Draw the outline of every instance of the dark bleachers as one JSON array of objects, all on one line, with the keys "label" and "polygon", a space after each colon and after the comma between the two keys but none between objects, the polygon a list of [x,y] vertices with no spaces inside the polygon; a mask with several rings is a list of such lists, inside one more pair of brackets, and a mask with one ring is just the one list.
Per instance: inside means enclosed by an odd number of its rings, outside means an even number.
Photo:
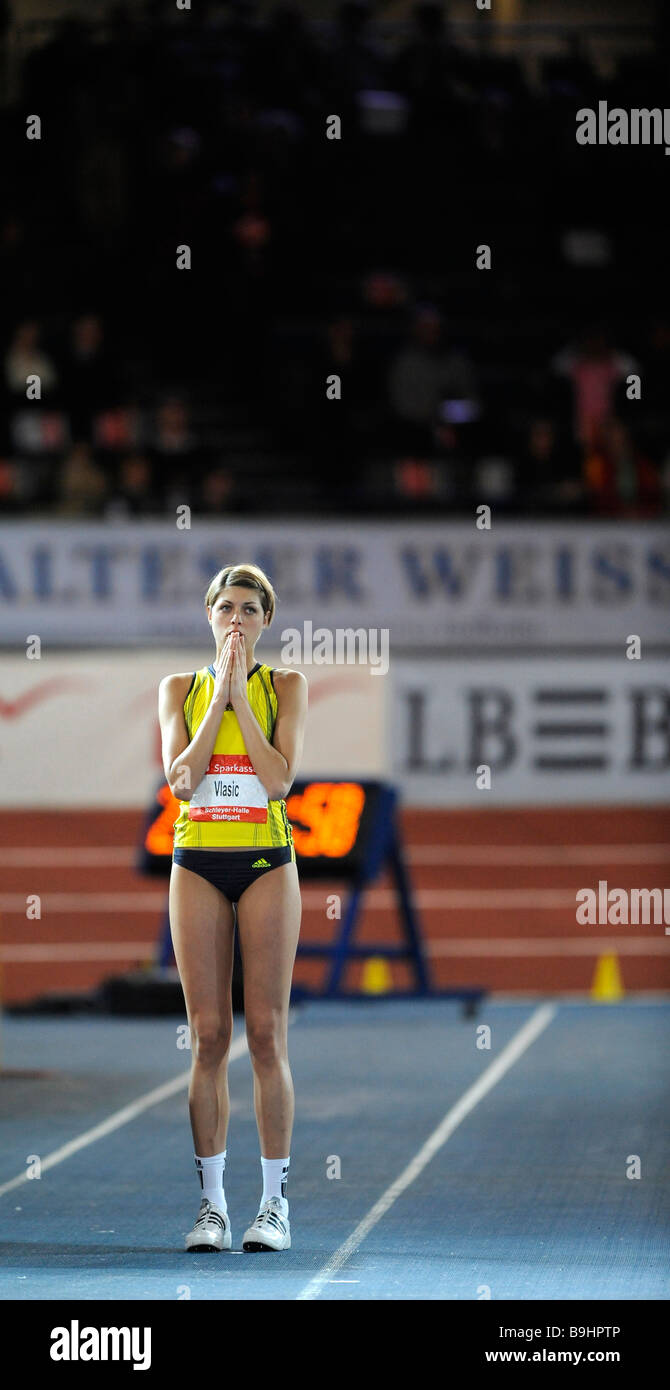
[{"label": "dark bleachers", "polygon": [[[0,508],[18,513],[69,507],[59,489],[72,445],[83,436],[118,508],[124,456],[137,448],[146,456],[156,508],[166,508],[188,478],[151,443],[161,400],[179,396],[192,440],[190,490],[198,503],[192,472],[214,475],[208,507],[240,511],[262,505],[273,511],[346,509],[467,511],[482,459],[503,454],[511,466],[507,509],[522,515],[531,507],[528,489],[513,482],[526,435],[538,411],[553,413],[564,438],[566,406],[550,363],[594,321],[606,320],[612,348],[652,362],[653,319],[669,315],[664,238],[654,231],[659,183],[665,176],[663,149],[581,148],[574,139],[576,107],[614,93],[621,105],[663,103],[665,61],[640,25],[607,83],[597,73],[598,34],[566,32],[563,47],[539,63],[539,86],[525,62],[533,26],[518,34],[518,52],[496,52],[473,27],[444,24],[441,6],[418,6],[397,26],[371,19],[365,6],[334,6],[330,18],[309,20],[288,4],[262,18],[215,4],[166,23],[160,6],[141,12],[116,5],[103,23],[43,23],[35,47],[19,32],[15,51],[24,53],[14,105],[2,111],[4,218],[0,220],[0,291],[5,310]],[[476,421],[449,429],[439,410],[415,428],[395,415],[389,384],[392,363],[411,340],[413,312],[419,303],[434,304],[443,318],[442,348],[467,355],[476,380]],[[138,438],[105,450],[95,420],[88,433],[60,389],[74,323],[84,312],[97,316],[115,380],[113,408],[132,411]],[[39,485],[39,446],[27,453],[15,420],[27,405],[6,367],[26,320],[33,320],[59,382],[29,409],[62,414],[65,443],[49,456],[48,487]],[[645,503],[649,515],[665,509],[670,442],[658,410],[650,427],[641,406],[626,416],[634,448],[651,449],[659,487]],[[580,230],[600,233],[607,255],[603,264],[575,264],[566,256],[565,235]],[[353,322],[352,358],[329,348],[329,324],[344,316]],[[432,466],[437,486],[426,498],[406,458]],[[382,274],[396,278],[397,292],[386,305],[365,285]],[[43,141],[25,141],[25,112],[43,115]],[[342,401],[325,402],[325,377],[331,371],[342,376]],[[325,140],[325,118],[334,112],[343,118],[343,140]],[[602,511],[602,504],[585,489],[571,510]],[[492,270],[475,269],[475,247],[492,246]],[[176,246],[192,247],[192,270],[175,270]],[[90,515],[104,515],[108,497],[91,487]],[[558,495],[540,487],[546,514],[562,511]],[[575,467],[571,451],[563,444],[567,477]]]}]

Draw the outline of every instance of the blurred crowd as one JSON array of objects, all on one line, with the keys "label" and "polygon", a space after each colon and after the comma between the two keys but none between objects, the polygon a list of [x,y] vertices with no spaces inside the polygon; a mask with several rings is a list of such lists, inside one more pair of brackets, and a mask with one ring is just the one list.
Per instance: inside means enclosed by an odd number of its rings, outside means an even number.
[{"label": "blurred crowd", "polygon": [[[216,2],[165,18],[163,4],[112,6],[103,25],[70,17],[22,59],[18,98],[2,110],[0,290],[5,328],[1,347],[0,508],[5,514],[110,517],[163,515],[185,502],[204,514],[368,510],[460,514],[485,501],[509,515],[655,516],[667,512],[670,493],[670,312],[661,271],[663,252],[638,214],[655,151],[592,150],[576,147],[574,111],[606,97],[611,104],[651,106],[667,77],[667,59],[631,52],[605,81],[578,38],[541,63],[533,83],[521,59],[455,40],[444,4],[414,4],[401,26],[383,25],[366,3],[335,4],[329,22],[307,20],[293,4],[279,4],[261,20],[253,5]],[[25,138],[27,114],[40,115],[42,139]],[[326,121],[337,113],[343,138],[326,140]],[[176,269],[177,247],[191,247],[191,269]],[[491,269],[477,267],[482,245],[491,248]]]}]

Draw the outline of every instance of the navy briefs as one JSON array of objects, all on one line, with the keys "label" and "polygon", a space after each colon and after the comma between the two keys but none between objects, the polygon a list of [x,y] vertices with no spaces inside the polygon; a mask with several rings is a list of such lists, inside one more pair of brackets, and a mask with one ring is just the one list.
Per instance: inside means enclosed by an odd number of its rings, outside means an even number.
[{"label": "navy briefs", "polygon": [[247,887],[264,873],[292,861],[291,845],[280,847],[217,852],[213,850],[202,850],[185,847],[174,847],[173,852],[173,862],[200,875],[222,892],[232,903],[237,902]]}]

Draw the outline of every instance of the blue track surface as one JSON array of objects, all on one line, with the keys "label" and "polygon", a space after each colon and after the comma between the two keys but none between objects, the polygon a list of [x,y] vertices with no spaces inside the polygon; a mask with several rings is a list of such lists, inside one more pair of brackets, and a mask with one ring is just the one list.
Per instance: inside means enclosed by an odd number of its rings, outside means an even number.
[{"label": "blue track surface", "polygon": [[[258,1136],[253,1112],[251,1064],[246,1054],[231,1063],[226,1193],[235,1249],[229,1254],[187,1255],[181,1247],[198,1209],[200,1191],[193,1163],[186,1086],[111,1133],[1,1196],[0,1295],[3,1299],[297,1299],[416,1154],[437,1125],[534,1013],[537,1005],[487,1002],[476,1019],[465,1019],[455,1002],[383,1000],[351,1004],[314,1001],[295,1011],[288,1042],[297,1103],[289,1182],[293,1247],[282,1254],[240,1254],[242,1232],[256,1213],[261,1190]],[[320,1299],[476,1299],[489,1289],[491,1299],[666,1299],[670,1293],[670,1126],[667,1107],[670,1004],[623,1002],[612,1005],[556,1005],[556,1016],[477,1104],[342,1265],[329,1273],[315,1295]],[[5,1017],[2,1026],[4,1068],[50,1068],[47,1079],[4,1078],[0,1083],[1,1129],[0,1186],[25,1171],[28,1155],[45,1156],[189,1067],[190,1054],[176,1048],[179,1020],[115,1020],[84,1015],[79,1018]],[[476,1048],[477,1028],[484,1022],[492,1028],[490,1051]],[[640,1158],[641,1179],[626,1177],[631,1155]],[[327,1177],[328,1160],[337,1155],[341,1178]]]}]

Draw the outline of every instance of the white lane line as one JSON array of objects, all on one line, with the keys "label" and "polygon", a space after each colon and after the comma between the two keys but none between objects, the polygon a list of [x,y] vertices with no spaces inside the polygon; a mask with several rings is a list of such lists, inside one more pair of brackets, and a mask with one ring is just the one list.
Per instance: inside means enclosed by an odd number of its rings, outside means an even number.
[{"label": "white lane line", "polygon": [[[569,907],[575,910],[575,888],[543,889],[528,887],[527,888],[487,889],[420,890],[414,894],[418,905],[424,909],[439,908],[450,910],[477,910],[488,907],[502,911],[512,911],[526,907],[536,910],[551,910]],[[396,901],[397,897],[392,890],[387,890],[385,907]]]},{"label": "white lane line", "polygon": [[322,1268],[297,1295],[298,1302],[317,1298],[323,1287],[351,1257],[375,1225],[419,1175],[465,1117],[497,1082],[556,1016],[557,1005],[545,1004],[538,1008],[493,1062],[447,1113],[419,1151],[396,1179],[386,1190],[346,1240],[334,1253]]},{"label": "white lane line", "polygon": [[132,865],[137,861],[139,850],[132,846],[84,847],[52,847],[17,847],[0,850],[0,865],[10,867],[77,868]]},{"label": "white lane line", "polygon": [[[665,957],[669,954],[669,943],[660,936],[646,936],[627,938],[622,935],[617,937],[557,938],[530,939],[526,938],[495,940],[486,937],[424,941],[425,953],[435,958],[442,957],[530,957],[589,956],[608,952],[633,956],[659,955]],[[375,949],[371,944],[371,955]]]},{"label": "white lane line", "polygon": [[[536,911],[575,908],[575,890],[568,888],[542,888],[525,887],[492,889],[418,889],[414,894],[415,905],[425,910],[441,909],[459,911],[492,908],[501,911],[515,911],[521,908],[530,908]],[[42,914],[153,912],[165,911],[168,897],[167,880],[164,889],[155,891],[76,893],[44,892],[40,898]],[[398,903],[395,889],[370,889],[363,900],[366,910],[387,911]],[[0,896],[0,911],[25,917],[27,894],[5,893]],[[323,911],[326,895],[326,884],[323,890],[302,890],[302,903],[305,908]]]},{"label": "white lane line", "polygon": [[[165,910],[168,899],[168,885],[166,880],[164,889],[151,891],[75,893],[44,892],[40,894],[40,909],[42,914],[100,913],[149,912],[155,913]],[[6,893],[0,896],[0,911],[25,917],[28,894]]]},{"label": "white lane line", "polygon": [[[611,1006],[619,1009],[634,1006],[646,1007],[659,1006],[668,1011],[670,1004],[670,992],[656,989],[627,991],[624,1001],[617,1001]],[[492,990],[487,1001],[493,1004],[516,1005],[532,1002],[541,998],[546,1000],[547,990],[520,990],[512,992]],[[593,1001],[590,996],[590,991],[586,989],[581,991],[566,991],[556,990],[552,991],[552,998],[559,1000],[562,1007],[574,1007],[600,1010],[604,1007],[601,1001]]]},{"label": "white lane line", "polygon": [[[670,846],[666,843],[645,842],[636,844],[558,844],[552,845],[408,844],[406,848],[410,863],[418,865],[485,865],[535,866],[616,863],[663,863],[670,860]],[[12,867],[77,868],[135,865],[139,850],[134,846],[80,847],[20,847],[0,849],[0,866]]]},{"label": "white lane line", "polygon": [[[41,1161],[41,1174],[45,1172],[99,1139],[123,1126],[148,1109],[185,1088],[189,1084],[190,1071],[177,1076],[115,1112],[106,1120],[47,1155]],[[230,1061],[234,1061],[245,1054],[247,1049],[246,1033],[242,1035],[232,1042],[230,1050]],[[18,1187],[27,1181],[27,1172],[25,1171],[0,1186],[0,1196]]]},{"label": "white lane line", "polygon": [[12,966],[43,960],[153,960],[156,956],[156,941],[55,941],[49,945],[41,941],[18,947],[0,947],[0,959]]},{"label": "white lane line", "polygon": [[84,942],[43,944],[9,945],[0,947],[0,961],[6,963],[35,963],[53,961],[138,960],[155,959],[157,942],[122,942],[94,943]]},{"label": "white lane line", "polygon": [[[430,957],[479,958],[509,958],[591,956],[606,952],[629,956],[668,956],[670,945],[662,936],[636,936],[628,939],[622,935],[617,937],[557,938],[517,938],[498,940],[487,937],[455,938],[424,940],[424,950]],[[0,962],[8,964],[33,964],[53,961],[142,960],[154,963],[157,942],[127,942],[99,943],[36,943],[0,946]],[[375,956],[375,942],[369,942],[369,955]]]},{"label": "white lane line", "polygon": [[407,852],[411,863],[417,865],[453,865],[460,866],[485,865],[526,866],[530,868],[537,866],[615,863],[663,863],[670,860],[670,846],[666,843],[549,845],[538,846],[518,845],[410,845]]}]

